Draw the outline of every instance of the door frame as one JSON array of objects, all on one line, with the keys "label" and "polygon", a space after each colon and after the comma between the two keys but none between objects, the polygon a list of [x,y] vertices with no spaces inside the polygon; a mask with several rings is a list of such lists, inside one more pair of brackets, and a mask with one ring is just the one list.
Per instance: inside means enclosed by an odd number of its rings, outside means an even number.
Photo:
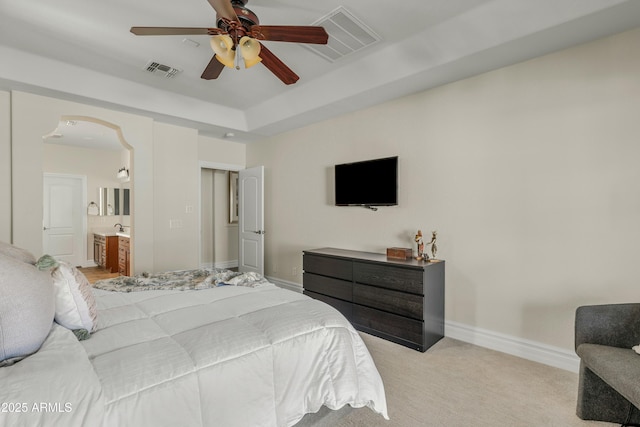
[{"label": "door frame", "polygon": [[[229,171],[237,172],[246,168],[246,166],[241,164],[232,164],[204,161],[199,161],[199,165],[198,194],[198,206],[197,210],[198,220],[198,265],[202,267],[202,204],[202,186],[201,173],[202,169],[207,169]],[[238,237],[239,239],[239,232]]]},{"label": "door frame", "polygon": [[[42,186],[44,192],[45,180],[48,178],[60,178],[80,180],[82,188],[81,200],[79,202],[79,206],[74,206],[74,209],[78,209],[83,212],[81,216],[82,224],[82,246],[80,255],[82,259],[80,265],[83,267],[87,267],[94,264],[88,262],[87,255],[88,236],[87,235],[88,228],[87,219],[87,212],[86,208],[87,204],[87,178],[85,175],[81,175],[57,173],[53,173],[43,172],[43,181]],[[44,254],[44,237],[42,237],[43,246],[42,249]],[[42,232],[44,232],[44,222],[42,225]],[[43,194],[43,210],[44,208],[44,193]],[[43,223],[44,221],[44,214],[43,216]]]}]

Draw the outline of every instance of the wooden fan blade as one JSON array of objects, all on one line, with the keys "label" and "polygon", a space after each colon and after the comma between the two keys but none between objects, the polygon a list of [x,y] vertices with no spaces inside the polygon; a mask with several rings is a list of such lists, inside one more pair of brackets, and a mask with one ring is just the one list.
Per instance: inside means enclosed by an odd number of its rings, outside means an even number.
[{"label": "wooden fan blade", "polygon": [[218,28],[206,28],[184,27],[132,27],[130,30],[132,34],[144,36],[155,35],[215,35],[223,32]]},{"label": "wooden fan blade", "polygon": [[296,83],[300,78],[287,66],[268,49],[263,45],[261,43],[261,50],[259,55],[262,60],[261,63],[265,66],[284,83],[288,85]]},{"label": "wooden fan blade", "polygon": [[325,29],[319,26],[267,26],[255,25],[251,27],[251,32],[254,38],[261,40],[319,44],[327,44],[328,40],[328,35]]},{"label": "wooden fan blade", "polygon": [[238,18],[232,5],[230,0],[207,0],[214,9],[219,17],[225,18],[232,21],[238,21]]},{"label": "wooden fan blade", "polygon": [[201,76],[202,79],[209,80],[218,78],[220,74],[224,68],[224,66],[221,62],[217,60],[216,56],[214,55],[207,66],[203,72]]}]

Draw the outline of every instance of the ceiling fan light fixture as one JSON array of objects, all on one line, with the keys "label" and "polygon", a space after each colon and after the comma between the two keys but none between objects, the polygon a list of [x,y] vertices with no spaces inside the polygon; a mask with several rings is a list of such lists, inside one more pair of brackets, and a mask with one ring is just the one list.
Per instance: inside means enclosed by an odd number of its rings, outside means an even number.
[{"label": "ceiling fan light fixture", "polygon": [[259,56],[261,49],[261,45],[258,41],[253,38],[247,36],[243,36],[239,41],[239,45],[240,51],[245,63],[245,67],[249,68],[257,64],[263,60]]},{"label": "ceiling fan light fixture", "polygon": [[235,51],[233,49],[233,42],[230,36],[226,34],[221,35],[216,35],[212,36],[210,40],[210,44],[212,49],[216,55],[216,59],[227,67],[234,68]]},{"label": "ceiling fan light fixture", "polygon": [[252,11],[244,7],[249,0],[208,0],[217,15],[216,28],[208,27],[131,27],[130,31],[135,35],[145,36],[166,35],[172,36],[181,35],[209,35],[211,48],[215,53],[200,76],[203,80],[210,80],[217,79],[225,67],[240,69],[240,62],[244,60],[245,68],[249,68],[261,62],[271,73],[285,84],[289,85],[297,82],[300,77],[265,46],[260,41],[274,41],[283,42],[326,45],[329,40],[329,35],[323,27],[318,25],[297,26],[293,25],[260,25],[258,18]]},{"label": "ceiling fan light fixture", "polygon": [[263,58],[257,57],[255,59],[249,60],[246,59],[244,60],[245,64],[245,68],[250,68],[255,65],[261,62]]}]

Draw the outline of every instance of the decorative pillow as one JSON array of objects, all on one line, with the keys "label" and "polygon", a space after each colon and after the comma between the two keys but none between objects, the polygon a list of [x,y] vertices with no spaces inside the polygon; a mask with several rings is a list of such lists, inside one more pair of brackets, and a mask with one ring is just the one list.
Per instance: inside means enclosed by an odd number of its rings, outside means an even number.
[{"label": "decorative pillow", "polygon": [[0,361],[13,358],[26,356],[38,350],[48,335],[53,323],[55,308],[52,281],[49,273],[40,271],[34,266],[26,263],[11,256],[0,254]]},{"label": "decorative pillow", "polygon": [[28,251],[5,242],[0,241],[0,254],[2,254],[19,260],[30,264],[35,265],[36,261],[35,256]]},{"label": "decorative pillow", "polygon": [[39,258],[35,264],[35,265],[39,270],[43,271],[47,271],[58,266],[59,264],[57,260],[51,256],[46,254]]},{"label": "decorative pillow", "polygon": [[51,271],[51,276],[53,279],[55,298],[55,321],[61,325],[71,330],[85,329],[89,332],[95,332],[97,325],[97,310],[95,298],[91,290],[91,286],[85,276],[75,267],[65,262],[60,261],[58,266]]}]

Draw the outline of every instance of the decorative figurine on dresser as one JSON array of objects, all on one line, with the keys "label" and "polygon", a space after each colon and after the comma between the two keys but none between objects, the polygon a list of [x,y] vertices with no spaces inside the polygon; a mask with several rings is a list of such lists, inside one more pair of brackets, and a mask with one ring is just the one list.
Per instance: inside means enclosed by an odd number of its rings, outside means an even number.
[{"label": "decorative figurine on dresser", "polygon": [[436,245],[437,231],[432,231],[432,238],[430,242],[429,243],[431,246],[431,258],[435,260],[436,259],[437,247]]},{"label": "decorative figurine on dresser", "polygon": [[[408,347],[424,352],[444,336],[444,292],[445,262],[441,260],[419,260],[409,255],[404,258],[374,253],[332,248],[322,248],[303,251],[303,280],[304,294],[327,303],[338,310],[359,330]],[[402,248],[388,248],[388,253],[401,252]]]},{"label": "decorative figurine on dresser", "polygon": [[421,230],[418,230],[416,235],[414,239],[417,245],[417,251],[416,260],[421,260],[423,259],[424,249],[424,242]]}]

